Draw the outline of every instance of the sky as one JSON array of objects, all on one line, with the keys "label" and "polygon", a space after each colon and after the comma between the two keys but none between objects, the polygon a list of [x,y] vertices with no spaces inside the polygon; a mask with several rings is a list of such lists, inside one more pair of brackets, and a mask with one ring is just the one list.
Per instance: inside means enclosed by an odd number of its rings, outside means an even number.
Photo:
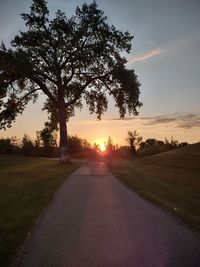
[{"label": "sky", "polygon": [[[76,134],[82,138],[87,138],[91,143],[102,142],[111,136],[114,142],[124,146],[127,132],[137,130],[144,139],[153,138],[163,140],[172,136],[176,139],[193,143],[200,141],[200,22],[200,0],[194,0],[105,0],[96,0],[97,4],[105,13],[108,18],[108,22],[123,31],[128,31],[134,35],[131,53],[126,56],[128,60],[127,67],[135,70],[141,85],[140,89],[141,93],[140,99],[144,106],[139,110],[139,117],[127,117],[123,120],[119,120],[119,115],[111,98],[109,102],[109,109],[103,116],[101,121],[98,121],[95,115],[91,115],[86,107],[76,111],[75,117],[71,118],[68,124],[68,132],[71,136]],[[24,23],[19,14],[29,11],[31,0],[0,0],[0,42],[4,41],[7,47],[12,39],[19,31],[24,29]],[[48,116],[42,110],[43,97],[40,101],[34,105],[30,104],[22,116],[19,116],[11,128],[5,131],[0,129],[0,137],[17,136],[21,138],[25,132],[34,139],[37,130],[41,130]],[[48,6],[52,17],[58,8],[65,12],[69,17],[74,14],[76,6],[81,5],[83,1],[75,0],[48,0]],[[91,1],[84,2],[91,3]]]}]

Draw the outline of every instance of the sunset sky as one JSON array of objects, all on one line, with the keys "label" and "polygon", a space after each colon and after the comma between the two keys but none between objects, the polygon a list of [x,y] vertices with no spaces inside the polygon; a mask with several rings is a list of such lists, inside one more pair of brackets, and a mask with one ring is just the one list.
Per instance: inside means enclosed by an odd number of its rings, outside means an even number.
[{"label": "sunset sky", "polygon": [[[140,99],[143,103],[139,116],[135,117],[127,117],[123,120],[119,120],[118,112],[112,100],[109,101],[109,111],[103,115],[101,122],[97,120],[95,115],[90,115],[86,106],[81,111],[77,110],[75,117],[71,118],[68,127],[69,134],[76,134],[82,138],[87,138],[91,143],[104,141],[110,135],[117,144],[125,144],[125,138],[128,131],[136,130],[145,138],[155,138],[163,140],[172,136],[180,141],[196,142],[200,141],[200,14],[200,0],[194,0],[96,0],[98,6],[103,10],[108,18],[108,22],[113,24],[117,28],[124,31],[128,31],[135,36],[132,42],[132,52],[126,56],[128,60],[127,67],[134,68],[141,85],[141,95]],[[24,29],[24,23],[19,14],[29,11],[31,0],[0,0],[0,42],[4,41],[7,47],[10,41],[20,30]],[[36,130],[41,130],[47,118],[47,114],[41,111],[44,98],[42,96],[40,102],[34,105],[30,104],[27,109],[7,131],[1,130],[0,137],[6,137],[17,136],[21,138],[25,132],[34,139]],[[57,9],[65,11],[68,16],[73,15],[76,5],[81,5],[84,1],[74,0],[48,0],[48,6],[52,16]],[[91,3],[91,1],[84,2]]]}]

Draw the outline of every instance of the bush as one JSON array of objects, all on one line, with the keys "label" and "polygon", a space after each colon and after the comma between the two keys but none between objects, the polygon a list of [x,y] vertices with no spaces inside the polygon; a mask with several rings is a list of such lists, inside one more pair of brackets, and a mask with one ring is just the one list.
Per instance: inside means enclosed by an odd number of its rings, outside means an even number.
[{"label": "bush", "polygon": [[19,141],[16,137],[13,137],[9,138],[1,138],[0,141],[0,154],[14,154],[21,153],[21,149],[18,142]]}]

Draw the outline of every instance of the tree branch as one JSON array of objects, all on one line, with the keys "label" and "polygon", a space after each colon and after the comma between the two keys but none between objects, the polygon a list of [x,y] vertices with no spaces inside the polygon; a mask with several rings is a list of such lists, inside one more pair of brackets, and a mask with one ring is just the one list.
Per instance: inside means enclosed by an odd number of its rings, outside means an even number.
[{"label": "tree branch", "polygon": [[39,79],[35,77],[31,77],[32,81],[36,83],[40,88],[49,98],[54,105],[57,106],[57,103],[53,96],[45,84]]},{"label": "tree branch", "polygon": [[67,84],[71,81],[75,73],[74,67],[72,62],[71,64],[71,74],[67,80],[66,83]]},{"label": "tree branch", "polygon": [[110,74],[108,73],[102,76],[97,76],[89,79],[81,88],[79,92],[76,97],[67,103],[65,103],[65,106],[66,108],[70,106],[71,105],[75,104],[75,102],[79,99],[81,95],[89,84],[90,84],[94,81],[99,79],[100,80],[104,78],[108,75]]},{"label": "tree branch", "polygon": [[112,90],[109,86],[103,79],[99,79],[106,87],[111,94],[112,94],[115,99],[117,99],[116,95],[114,94]]},{"label": "tree branch", "polygon": [[43,77],[56,85],[57,85],[57,82],[48,75],[43,72],[37,71],[35,71],[35,74],[39,75]]},{"label": "tree branch", "polygon": [[36,91],[41,90],[41,88],[37,88],[35,89],[34,89],[23,96],[19,101],[19,103],[26,99],[26,97],[27,97],[32,94],[32,93]]}]

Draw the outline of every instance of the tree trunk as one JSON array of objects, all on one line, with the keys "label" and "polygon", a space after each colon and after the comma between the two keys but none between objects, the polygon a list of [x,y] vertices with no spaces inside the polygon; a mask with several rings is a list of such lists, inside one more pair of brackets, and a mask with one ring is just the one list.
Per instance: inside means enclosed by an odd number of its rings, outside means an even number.
[{"label": "tree trunk", "polygon": [[66,111],[64,105],[61,105],[59,108],[59,116],[60,140],[60,158],[59,163],[62,164],[69,164],[71,162],[70,160],[68,146],[67,133],[66,116]]}]

